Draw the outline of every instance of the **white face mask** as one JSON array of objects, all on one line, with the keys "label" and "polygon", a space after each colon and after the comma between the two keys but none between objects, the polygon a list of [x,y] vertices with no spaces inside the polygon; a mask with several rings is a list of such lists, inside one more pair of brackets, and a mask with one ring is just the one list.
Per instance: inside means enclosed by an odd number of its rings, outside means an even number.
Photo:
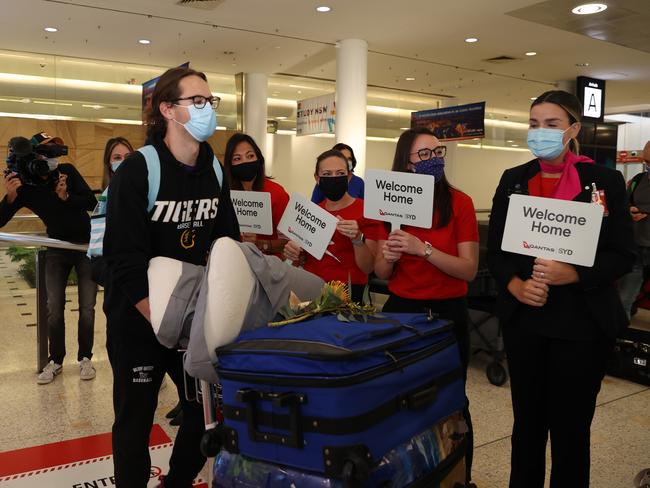
[{"label": "white face mask", "polygon": [[113,172],[115,172],[121,164],[124,161],[122,160],[114,160],[109,164],[111,164],[111,168]]},{"label": "white face mask", "polygon": [[57,158],[49,158],[47,159],[46,159],[48,166],[49,171],[51,172],[58,168],[59,163]]}]

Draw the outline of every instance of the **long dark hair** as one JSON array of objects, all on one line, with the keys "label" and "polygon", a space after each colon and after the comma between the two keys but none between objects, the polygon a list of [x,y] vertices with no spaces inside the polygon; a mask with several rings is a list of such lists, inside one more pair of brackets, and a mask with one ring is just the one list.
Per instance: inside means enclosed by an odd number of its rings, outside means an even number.
[{"label": "long dark hair", "polygon": [[180,89],[179,87],[181,80],[189,76],[196,76],[207,82],[207,78],[205,74],[190,68],[182,67],[168,69],[160,78],[156,84],[152,95],[151,106],[145,115],[147,128],[147,137],[150,141],[156,136],[165,137],[168,122],[162,114],[159,107],[161,102],[167,102],[172,103],[180,97]]},{"label": "long dark hair", "polygon": [[115,147],[119,145],[123,145],[128,148],[131,153],[134,149],[130,142],[124,137],[115,137],[110,139],[106,143],[103,158],[103,167],[102,188],[105,189],[108,185],[112,177],[113,173],[111,166],[110,156]]},{"label": "long dark hair", "polygon": [[357,161],[353,150],[349,145],[342,143],[336,143],[331,149],[341,151],[345,150],[349,151],[351,156],[350,158],[351,160],[352,166],[353,167],[349,170],[353,172],[355,167],[356,167]]},{"label": "long dark hair", "polygon": [[[565,91],[559,90],[552,90],[545,92],[535,99],[531,105],[531,109],[535,106],[544,103],[552,103],[562,108],[566,113],[569,119],[570,124],[581,122],[582,106],[578,98],[574,95]],[[570,144],[570,149],[577,154],[579,153],[579,142],[575,139],[571,139]]]},{"label": "long dark hair", "polygon": [[[393,171],[406,172],[410,172],[409,168],[411,148],[419,135],[429,135],[435,137],[432,131],[424,127],[419,127],[405,131],[398,140],[396,147],[392,168]],[[437,212],[438,217],[434,228],[441,228],[447,226],[452,216],[452,203],[451,186],[443,173],[443,177],[435,182],[433,207]]]},{"label": "long dark hair", "polygon": [[231,136],[226,145],[224,160],[224,167],[231,189],[238,190],[242,190],[243,186],[241,181],[233,177],[232,172],[232,163],[233,155],[237,146],[242,142],[246,142],[251,145],[259,163],[258,172],[253,181],[252,189],[255,191],[261,191],[264,185],[265,173],[265,159],[259,147],[250,135],[243,133],[236,133]]}]

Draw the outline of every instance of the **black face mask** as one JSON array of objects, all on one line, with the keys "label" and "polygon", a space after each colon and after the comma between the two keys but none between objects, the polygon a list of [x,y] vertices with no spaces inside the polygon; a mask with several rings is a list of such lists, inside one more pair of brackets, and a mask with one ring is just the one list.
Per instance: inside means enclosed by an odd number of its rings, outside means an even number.
[{"label": "black face mask", "polygon": [[243,163],[236,165],[231,165],[231,173],[234,178],[241,181],[249,182],[255,179],[258,174],[259,170],[259,161],[250,161],[252,162]]},{"label": "black face mask", "polygon": [[326,198],[332,201],[338,201],[344,196],[348,189],[348,178],[347,174],[342,176],[320,177],[319,186]]}]

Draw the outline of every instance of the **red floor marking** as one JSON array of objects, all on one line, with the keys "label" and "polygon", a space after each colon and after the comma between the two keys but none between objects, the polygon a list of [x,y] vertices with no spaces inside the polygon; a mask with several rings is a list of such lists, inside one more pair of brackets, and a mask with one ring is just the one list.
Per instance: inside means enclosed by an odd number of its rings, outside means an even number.
[{"label": "red floor marking", "polygon": [[[106,433],[76,439],[10,451],[0,452],[0,478],[16,473],[23,473],[56,466],[112,455],[111,433]],[[150,436],[150,446],[158,446],[172,441],[158,424],[154,424]]]}]

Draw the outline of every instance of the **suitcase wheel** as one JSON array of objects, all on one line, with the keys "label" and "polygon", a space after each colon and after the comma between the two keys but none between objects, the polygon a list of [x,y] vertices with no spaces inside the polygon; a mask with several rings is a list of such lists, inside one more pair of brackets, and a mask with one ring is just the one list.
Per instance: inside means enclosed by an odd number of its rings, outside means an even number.
[{"label": "suitcase wheel", "polygon": [[370,467],[367,462],[360,457],[353,453],[351,453],[344,463],[342,468],[341,477],[346,488],[364,488],[368,482],[370,475]]},{"label": "suitcase wheel", "polygon": [[201,439],[200,446],[201,453],[206,457],[209,458],[215,457],[221,450],[223,443],[223,433],[220,425],[216,427],[205,431]]},{"label": "suitcase wheel", "polygon": [[507,374],[505,368],[498,362],[496,361],[491,363],[487,366],[486,373],[487,377],[491,384],[498,386],[502,386],[507,380]]}]

